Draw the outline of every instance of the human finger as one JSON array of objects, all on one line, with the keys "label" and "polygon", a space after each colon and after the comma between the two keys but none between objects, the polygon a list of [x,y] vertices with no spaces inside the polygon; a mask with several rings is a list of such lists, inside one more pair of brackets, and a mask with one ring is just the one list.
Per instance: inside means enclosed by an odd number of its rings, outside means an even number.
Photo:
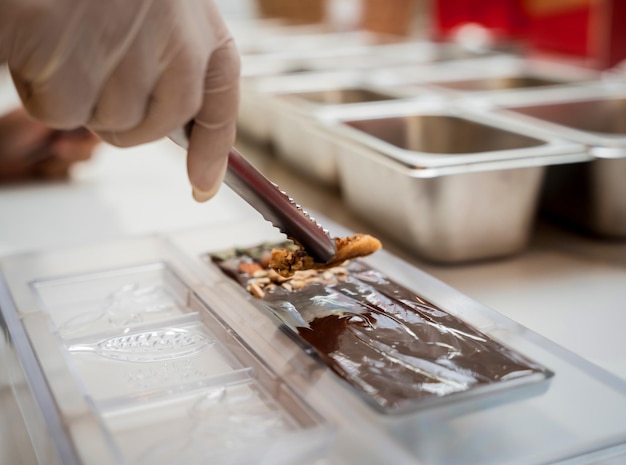
[{"label": "human finger", "polygon": [[187,164],[189,178],[192,185],[194,198],[200,202],[206,201],[215,195],[223,179],[226,168],[228,153],[234,142],[236,131],[236,122],[239,97],[239,87],[240,65],[239,56],[233,41],[229,37],[211,56],[206,74],[204,91],[201,110],[195,116],[189,142]]}]

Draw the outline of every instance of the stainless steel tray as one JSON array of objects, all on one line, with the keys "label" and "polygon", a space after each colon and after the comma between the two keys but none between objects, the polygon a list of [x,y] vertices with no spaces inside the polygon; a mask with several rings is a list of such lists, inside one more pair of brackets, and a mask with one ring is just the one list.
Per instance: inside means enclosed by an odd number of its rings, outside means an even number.
[{"label": "stainless steel tray", "polygon": [[494,56],[432,64],[428,66],[399,66],[378,70],[372,74],[371,81],[379,85],[391,88],[400,96],[411,96],[426,86],[433,91],[446,93],[456,97],[460,96],[482,98],[494,93],[498,94],[523,93],[540,88],[553,88],[591,81],[599,77],[599,72],[556,62],[533,60],[511,55]]},{"label": "stainless steel tray", "polygon": [[[325,81],[335,82],[338,74],[340,80],[345,79],[345,75],[356,74],[361,81],[367,80],[371,86],[377,86],[377,81],[370,79],[370,74],[374,71],[404,64],[419,68],[430,63],[471,60],[481,57],[486,60],[491,60],[502,55],[491,51],[474,51],[465,49],[457,45],[422,41],[393,42],[385,43],[385,38],[371,35],[356,35],[364,44],[358,45],[353,42],[328,45],[336,35],[329,34],[303,35],[298,42],[298,36],[284,35],[278,36],[277,43],[294,42],[293,49],[266,53],[250,54],[242,56],[242,70],[241,99],[239,111],[238,124],[241,133],[260,143],[273,142],[273,117],[278,114],[273,111],[272,104],[268,99],[273,94],[287,91],[280,88],[280,83],[289,86],[289,82],[281,81],[281,77],[296,77],[300,74],[316,74],[322,88]],[[389,93],[398,91],[390,87],[384,91]],[[379,39],[378,45],[373,43]],[[415,95],[415,89],[410,94]],[[315,45],[316,39],[320,44]]]},{"label": "stainless steel tray", "polygon": [[579,162],[589,160],[583,146],[530,131],[520,131],[503,124],[496,118],[477,114],[447,102],[408,102],[391,103],[354,114],[329,118],[329,142],[333,144],[338,158],[342,192],[348,204],[361,216],[418,255],[434,261],[455,262],[498,257],[518,252],[525,247],[533,225],[542,178],[547,165]]},{"label": "stainless steel tray", "polygon": [[[256,82],[258,78],[288,74],[295,74],[317,70],[349,69],[361,61],[364,51],[375,45],[387,42],[389,38],[364,31],[340,32],[328,32],[314,27],[306,33],[312,27],[281,26],[277,25],[273,27],[265,27],[256,33],[243,30],[239,31],[239,41],[242,48],[242,81],[238,125],[242,133],[260,143],[267,143],[271,141],[271,117],[268,118],[268,109],[264,91],[259,90],[263,85]],[[353,65],[347,65],[345,58],[354,56]],[[338,56],[343,65],[338,67],[335,62]],[[368,66],[374,65],[365,60]]]},{"label": "stainless steel tray", "polygon": [[333,148],[321,134],[325,130],[320,126],[325,114],[341,111],[356,112],[363,107],[380,105],[397,98],[385,90],[369,84],[362,73],[350,71],[339,73],[307,73],[299,76],[283,77],[267,80],[263,89],[267,90],[271,87],[275,91],[266,97],[267,105],[273,109],[271,137],[278,157],[291,167],[309,178],[329,186],[338,186],[339,179],[335,154]]},{"label": "stainless steel tray", "polygon": [[522,127],[545,132],[561,138],[585,145],[589,154],[594,158],[593,162],[579,166],[562,166],[550,168],[546,181],[543,206],[545,211],[554,216],[591,232],[605,236],[626,237],[626,185],[623,180],[626,169],[626,81],[616,79],[582,86],[573,86],[548,92],[536,91],[522,99],[513,96],[497,98],[490,100],[502,109],[491,108],[490,112]]},{"label": "stainless steel tray", "polygon": [[490,50],[469,50],[453,43],[438,43],[427,41],[416,41],[384,42],[376,44],[371,43],[358,45],[335,43],[329,46],[327,42],[322,46],[312,46],[308,49],[290,50],[280,50],[269,53],[251,54],[242,56],[242,77],[255,77],[293,73],[343,69],[354,69],[369,70],[404,64],[417,65],[500,55],[501,53]]},{"label": "stainless steel tray", "polygon": [[330,31],[321,29],[317,32],[314,26],[307,26],[303,29],[296,26],[270,29],[263,33],[251,36],[246,41],[242,35],[240,51],[244,58],[261,56],[265,54],[284,54],[288,56],[299,53],[319,53],[323,50],[338,48],[349,50],[357,49],[389,43],[391,40],[398,43],[399,39],[363,30],[347,31]]},{"label": "stainless steel tray", "polygon": [[[275,107],[275,95],[283,93],[295,92],[310,88],[313,84],[325,86],[327,82],[344,81],[352,81],[356,78],[352,71],[327,71],[316,73],[304,73],[304,78],[298,74],[257,77],[243,77],[241,81],[241,96],[237,122],[238,128],[244,135],[258,143],[268,143],[273,141],[274,118],[281,115]],[[306,76],[316,76],[313,79]]]}]

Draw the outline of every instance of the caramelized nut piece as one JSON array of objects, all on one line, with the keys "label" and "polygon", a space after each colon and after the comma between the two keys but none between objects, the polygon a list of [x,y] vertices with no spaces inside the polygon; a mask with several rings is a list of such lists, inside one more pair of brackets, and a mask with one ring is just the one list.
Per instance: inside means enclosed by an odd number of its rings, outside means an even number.
[{"label": "caramelized nut piece", "polygon": [[367,234],[356,234],[352,236],[344,238],[334,238],[337,250],[336,254],[328,261],[324,263],[315,262],[313,258],[302,248],[293,251],[285,249],[273,249],[269,266],[279,274],[285,277],[291,277],[296,271],[307,270],[314,270],[327,269],[339,265],[350,259],[369,255],[382,247],[379,240]]},{"label": "caramelized nut piece", "polygon": [[265,293],[257,283],[253,282],[252,281],[247,288],[248,292],[249,292],[254,296],[258,298],[263,298],[265,294]]}]

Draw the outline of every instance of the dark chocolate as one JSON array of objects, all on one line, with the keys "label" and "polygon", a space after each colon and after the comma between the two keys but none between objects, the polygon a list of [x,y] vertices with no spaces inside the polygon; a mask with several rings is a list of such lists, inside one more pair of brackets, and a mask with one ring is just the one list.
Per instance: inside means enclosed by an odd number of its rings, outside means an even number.
[{"label": "dark chocolate", "polygon": [[[467,391],[476,387],[518,379],[545,371],[542,367],[496,341],[492,338],[391,280],[379,271],[358,260],[354,260],[347,265],[347,273],[335,274],[326,273],[324,279],[308,283],[300,289],[290,289],[280,285],[267,288],[261,299],[279,317],[286,314],[285,309],[298,312],[300,320],[295,329],[300,337],[305,340],[331,369],[384,411],[399,411],[422,399],[446,396]],[[244,287],[255,281],[254,277],[242,272],[237,272],[239,262],[251,259],[243,253],[225,260],[217,259],[217,264]]]}]

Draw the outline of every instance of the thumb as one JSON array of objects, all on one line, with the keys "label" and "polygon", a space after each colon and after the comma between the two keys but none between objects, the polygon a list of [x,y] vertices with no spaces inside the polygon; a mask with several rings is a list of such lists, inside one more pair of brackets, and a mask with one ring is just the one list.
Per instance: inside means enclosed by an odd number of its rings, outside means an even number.
[{"label": "thumb", "polygon": [[193,195],[196,201],[203,202],[213,197],[217,192],[224,177],[227,165],[228,153],[235,140],[237,112],[239,100],[239,80],[240,68],[239,55],[233,42],[230,38],[211,54],[205,80],[202,107],[195,117],[189,139],[187,162],[188,175],[193,189]]}]

